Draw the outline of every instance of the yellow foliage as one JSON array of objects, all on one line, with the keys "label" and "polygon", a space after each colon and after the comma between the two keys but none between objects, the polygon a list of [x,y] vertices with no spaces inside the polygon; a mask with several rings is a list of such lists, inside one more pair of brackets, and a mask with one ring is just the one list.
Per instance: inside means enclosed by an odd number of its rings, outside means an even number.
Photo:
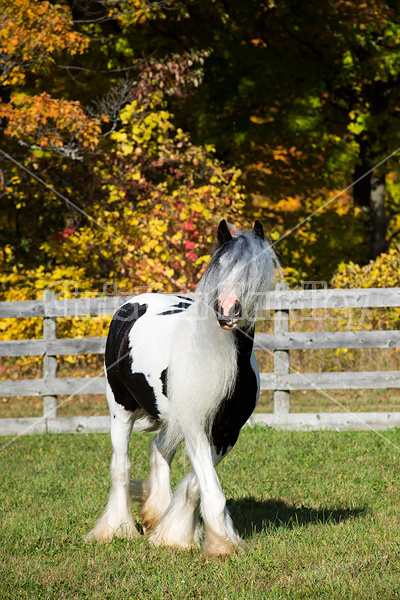
[{"label": "yellow foliage", "polygon": [[[352,262],[340,264],[337,273],[332,280],[332,286],[336,288],[385,288],[400,287],[400,250],[397,246],[391,249],[386,253],[381,255],[374,261],[370,261],[367,265],[361,266]],[[368,309],[365,319],[364,328],[378,328],[385,329],[400,328],[400,308],[387,308],[384,313],[378,309]]]},{"label": "yellow foliage", "polygon": [[375,261],[370,261],[366,266],[361,266],[352,262],[347,264],[341,263],[338,268],[338,272],[333,279],[332,283],[334,287],[343,288],[372,288],[395,287],[400,287],[400,248],[391,248],[388,253],[380,255]]},{"label": "yellow foliage", "polygon": [[[82,220],[77,227],[68,227],[54,236],[50,235],[41,247],[44,259],[43,266],[37,269],[26,269],[23,264],[15,264],[11,248],[7,247],[0,253],[0,280],[3,300],[41,299],[44,289],[53,289],[61,297],[73,297],[75,293],[91,296],[104,293],[104,285],[112,280],[118,293],[134,293],[136,288],[151,291],[173,291],[193,289],[206,267],[215,238],[218,221],[223,217],[239,226],[243,225],[241,216],[243,197],[238,181],[239,171],[225,167],[213,154],[191,143],[187,135],[174,127],[171,116],[154,97],[151,110],[146,105],[146,110],[135,101],[124,107],[121,114],[122,128],[108,137],[106,150],[92,167],[99,183],[97,190],[91,191],[94,199],[90,205],[90,216],[96,221]],[[106,325],[98,318],[59,320],[58,336],[98,336],[106,334]],[[0,329],[4,339],[24,339],[41,336],[42,320],[10,320],[1,320]],[[16,178],[12,190],[13,197],[20,195],[24,203],[24,188]],[[81,130],[82,139],[95,139],[97,123],[91,131]]]}]

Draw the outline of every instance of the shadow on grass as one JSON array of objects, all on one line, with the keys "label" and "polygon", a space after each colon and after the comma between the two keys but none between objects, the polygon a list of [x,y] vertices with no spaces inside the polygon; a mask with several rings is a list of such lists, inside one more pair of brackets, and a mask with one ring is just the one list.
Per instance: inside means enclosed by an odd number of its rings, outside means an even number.
[{"label": "shadow on grass", "polygon": [[367,512],[367,507],[345,508],[334,508],[326,507],[319,510],[302,506],[298,507],[288,504],[282,500],[275,499],[260,501],[250,497],[241,499],[228,501],[227,506],[236,528],[241,536],[245,538],[269,528],[285,527],[290,529],[294,527],[311,524],[337,523],[361,516]]}]

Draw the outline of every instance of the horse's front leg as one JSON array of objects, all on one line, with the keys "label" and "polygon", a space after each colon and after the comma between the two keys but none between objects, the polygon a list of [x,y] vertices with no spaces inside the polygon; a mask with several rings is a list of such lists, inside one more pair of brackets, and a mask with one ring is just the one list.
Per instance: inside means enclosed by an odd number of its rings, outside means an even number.
[{"label": "horse's front leg", "polygon": [[[195,472],[192,470],[179,484],[166,511],[154,531],[151,532],[150,539],[154,545],[167,545],[187,548],[200,545],[201,537],[200,508],[200,489]],[[216,448],[213,448],[212,455],[214,467],[224,458],[225,454],[219,453]],[[238,543],[237,537],[229,520],[229,515],[226,515],[227,523],[230,534],[230,538],[236,539],[235,543]]]},{"label": "horse's front leg", "polygon": [[170,466],[175,452],[174,450],[167,453],[163,451],[165,437],[164,433],[159,432],[152,442],[152,450],[150,462],[151,468],[148,478],[143,481],[131,480],[131,494],[133,499],[142,503],[140,514],[143,520],[143,528],[145,532],[154,529],[161,520],[167,510],[173,495],[170,482]]},{"label": "horse's front leg", "polygon": [[187,451],[193,467],[200,493],[200,506],[206,532],[203,548],[204,554],[209,557],[214,557],[222,555],[229,555],[233,552],[235,547],[241,547],[242,542],[234,527],[226,506],[226,499],[213,464],[220,461],[213,459],[210,444],[205,434],[201,433],[196,436],[191,434],[185,437]]},{"label": "horse's front leg", "polygon": [[108,503],[103,514],[86,538],[88,540],[95,538],[99,541],[104,541],[115,536],[120,537],[122,536],[132,538],[139,535],[133,521],[131,510],[129,489],[131,465],[129,458],[129,442],[135,417],[134,413],[125,410],[115,402],[111,389],[107,383],[107,397],[109,402],[111,414],[111,438],[113,449],[113,453],[111,465],[111,489]]}]

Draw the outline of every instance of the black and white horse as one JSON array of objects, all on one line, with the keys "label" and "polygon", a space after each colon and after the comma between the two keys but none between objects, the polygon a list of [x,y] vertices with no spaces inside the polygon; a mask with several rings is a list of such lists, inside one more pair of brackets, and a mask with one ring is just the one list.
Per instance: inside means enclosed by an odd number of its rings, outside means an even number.
[{"label": "black and white horse", "polygon": [[[226,499],[215,470],[217,465],[235,445],[241,429],[255,409],[259,393],[259,375],[253,348],[255,320],[265,304],[266,294],[271,288],[274,271],[274,253],[264,238],[263,226],[257,220],[251,233],[231,233],[224,219],[218,227],[218,245],[193,296],[145,293],[130,299],[114,315],[108,334],[105,357],[108,402],[111,415],[111,435],[113,450],[111,469],[111,493],[104,513],[88,537],[103,540],[118,536],[136,537],[138,533],[131,516],[129,442],[134,420],[144,420],[148,430],[158,430],[152,444],[151,469],[148,479],[133,484],[133,495],[142,502],[141,513],[144,528],[153,544],[188,548],[203,542],[203,552],[210,557],[230,554],[241,542],[226,508]],[[178,444],[184,440],[192,469],[173,493],[170,482],[170,465]]]}]

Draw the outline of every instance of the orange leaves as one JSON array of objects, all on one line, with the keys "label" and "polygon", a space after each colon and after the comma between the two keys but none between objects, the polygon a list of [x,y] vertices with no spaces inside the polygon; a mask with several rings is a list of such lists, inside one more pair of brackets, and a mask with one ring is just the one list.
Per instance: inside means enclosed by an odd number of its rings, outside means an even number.
[{"label": "orange leaves", "polygon": [[253,38],[255,39],[251,39],[250,41],[253,46],[258,47],[266,48],[268,45],[265,41],[259,38]]},{"label": "orange leaves", "polygon": [[[36,73],[54,62],[54,54],[65,51],[72,55],[83,52],[88,45],[89,40],[73,30],[71,14],[67,6],[36,0],[0,0],[0,86],[14,86],[24,84],[25,72]],[[94,148],[97,144],[100,133],[100,123],[95,119],[89,119],[78,103],[65,100],[55,100],[47,93],[31,97],[22,94],[14,97],[8,104],[0,104],[0,116],[7,119],[6,135],[17,139],[24,144],[43,149],[63,150],[64,154],[76,158],[76,153],[82,148]]]},{"label": "orange leaves", "polygon": [[280,146],[273,150],[273,160],[280,161],[288,165],[292,162],[292,157],[298,158],[302,157],[302,152],[295,147],[285,148],[284,146]]},{"label": "orange leaves", "polygon": [[288,196],[288,197],[281,200],[276,203],[275,210],[280,212],[291,213],[301,210],[302,206],[302,199],[300,196],[296,196],[292,197]]},{"label": "orange leaves", "polygon": [[15,96],[9,104],[0,104],[0,116],[7,119],[8,123],[5,132],[9,136],[40,148],[56,150],[65,149],[66,153],[74,157],[72,153],[77,153],[81,147],[92,149],[97,145],[101,131],[99,119],[91,119],[84,112],[79,102],[51,98],[47,92],[33,97],[23,94]]},{"label": "orange leaves", "polygon": [[88,39],[72,29],[72,19],[68,6],[37,0],[0,0],[0,55],[1,77],[0,84],[5,85],[12,85],[21,84],[25,77],[24,70],[29,68],[31,72],[35,72],[47,62],[51,62],[53,53],[66,50],[70,54],[82,53],[88,45]]}]

